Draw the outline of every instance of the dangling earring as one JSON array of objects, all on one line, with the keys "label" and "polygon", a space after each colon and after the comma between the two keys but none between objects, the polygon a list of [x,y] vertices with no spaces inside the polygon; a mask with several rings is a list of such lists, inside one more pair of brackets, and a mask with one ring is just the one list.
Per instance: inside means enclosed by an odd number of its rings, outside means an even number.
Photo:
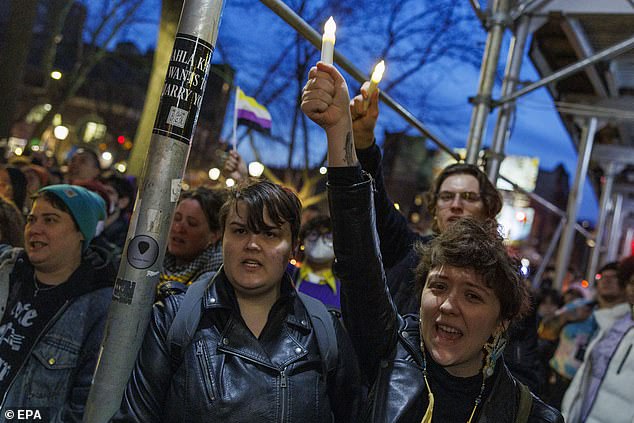
[{"label": "dangling earring", "polygon": [[495,368],[496,363],[499,358],[502,354],[505,348],[507,343],[507,339],[505,335],[505,331],[499,329],[495,334],[491,342],[487,342],[484,346],[486,353],[485,364],[483,368],[483,373],[485,379],[493,375]]}]

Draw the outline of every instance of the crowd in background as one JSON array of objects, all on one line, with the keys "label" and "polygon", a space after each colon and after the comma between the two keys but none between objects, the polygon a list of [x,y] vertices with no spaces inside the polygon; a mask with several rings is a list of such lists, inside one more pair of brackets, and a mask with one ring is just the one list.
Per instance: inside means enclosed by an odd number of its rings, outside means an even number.
[{"label": "crowd in background", "polygon": [[[560,410],[567,422],[634,422],[634,351],[634,257],[604,265],[589,288],[573,281],[563,293],[553,285],[549,270],[537,287],[519,277],[498,236],[487,229],[502,207],[501,196],[478,167],[465,164],[450,165],[436,178],[426,197],[434,234],[417,234],[397,211],[383,185],[381,153],[373,138],[378,111],[377,94],[367,97],[367,83],[348,108],[332,109],[336,104],[348,104],[337,70],[323,65],[311,70],[303,97],[303,111],[326,131],[330,148],[329,207],[300,210],[298,197],[276,184],[249,181],[242,158],[234,150],[226,155],[224,173],[244,182],[232,190],[198,187],[181,193],[169,232],[150,330],[117,419],[121,421],[203,420],[202,410],[225,421],[276,421],[278,410],[287,406],[293,416],[281,421],[336,421],[522,421],[561,421]],[[49,407],[51,421],[80,421],[104,327],[112,287],[125,243],[136,194],[135,180],[110,169],[102,169],[96,152],[82,147],[72,153],[63,173],[54,161],[34,156],[13,157],[0,168],[0,391],[4,405]],[[169,344],[169,325],[195,284],[207,287],[194,301],[202,301],[204,310],[189,355],[182,352],[177,361],[198,363],[195,383],[177,364],[167,376],[157,365],[173,366],[158,338]],[[290,405],[268,396],[267,387],[277,383],[296,388],[305,398]],[[274,295],[245,285],[252,270],[268,265]],[[472,336],[477,344],[464,346],[466,367],[457,370],[451,349],[439,346]],[[480,305],[491,305],[491,320],[477,337],[467,322],[463,327],[454,316],[483,323]],[[306,335],[317,317],[335,328],[336,335]],[[466,306],[456,300],[452,290],[465,281],[478,281],[481,275],[484,282],[471,282]],[[239,405],[258,392],[260,404],[242,416]],[[332,370],[324,356],[333,345],[337,344],[339,361]],[[316,299],[333,312],[324,317],[307,297]],[[325,380],[307,377],[324,362]],[[512,405],[512,419],[501,411],[503,400]],[[284,369],[269,380],[266,370],[280,365]],[[354,133],[354,145],[348,145],[342,126]],[[254,391],[247,395],[225,392],[230,388]],[[324,402],[306,410],[306,398]],[[279,345],[293,345],[291,358]],[[229,379],[218,386],[215,374]],[[222,397],[224,408],[212,406]],[[231,351],[243,354],[229,359]]]}]

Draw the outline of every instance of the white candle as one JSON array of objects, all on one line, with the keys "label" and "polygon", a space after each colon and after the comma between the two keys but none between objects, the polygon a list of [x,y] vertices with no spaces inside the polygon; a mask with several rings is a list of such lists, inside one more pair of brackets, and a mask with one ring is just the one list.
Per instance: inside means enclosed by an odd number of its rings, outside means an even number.
[{"label": "white candle", "polygon": [[332,65],[334,58],[334,50],[336,25],[334,20],[332,16],[325,22],[324,31],[322,38],[321,59],[324,63]]},{"label": "white candle", "polygon": [[370,84],[367,90],[367,97],[364,101],[364,110],[368,110],[367,109],[369,105],[369,100],[372,95],[373,94],[382,78],[383,74],[385,70],[385,64],[382,59],[375,67],[370,80]]}]

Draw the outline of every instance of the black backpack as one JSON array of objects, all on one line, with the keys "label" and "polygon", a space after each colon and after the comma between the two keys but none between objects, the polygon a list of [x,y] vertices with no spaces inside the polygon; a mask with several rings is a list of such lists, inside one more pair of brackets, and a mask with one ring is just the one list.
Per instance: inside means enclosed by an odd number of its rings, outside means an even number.
[{"label": "black backpack", "polygon": [[[166,336],[167,345],[171,355],[173,363],[180,363],[185,350],[190,343],[198,327],[202,312],[202,299],[208,287],[213,283],[218,273],[210,272],[190,285],[188,288]],[[299,297],[307,311],[317,339],[319,352],[321,356],[324,373],[327,377],[336,369],[338,360],[338,344],[331,314],[323,303],[318,300],[299,292]]]}]

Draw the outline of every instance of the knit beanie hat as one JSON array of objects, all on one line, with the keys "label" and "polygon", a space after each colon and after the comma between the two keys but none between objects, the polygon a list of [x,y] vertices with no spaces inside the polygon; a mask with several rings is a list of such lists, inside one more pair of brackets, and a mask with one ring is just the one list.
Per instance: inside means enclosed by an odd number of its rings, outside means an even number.
[{"label": "knit beanie hat", "polygon": [[84,238],[84,249],[95,236],[98,221],[106,219],[105,201],[99,195],[83,187],[65,184],[58,185],[52,185],[41,188],[37,193],[50,192],[63,201],[68,208],[73,219],[79,228]]}]

